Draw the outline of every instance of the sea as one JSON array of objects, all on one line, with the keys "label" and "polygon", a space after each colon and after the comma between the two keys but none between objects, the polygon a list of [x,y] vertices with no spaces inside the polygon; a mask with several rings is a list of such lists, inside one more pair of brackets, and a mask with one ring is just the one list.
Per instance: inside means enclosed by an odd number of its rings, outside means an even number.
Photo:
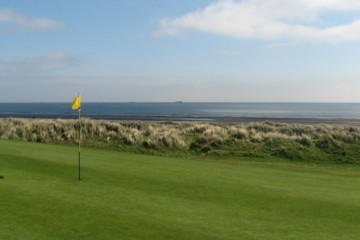
[{"label": "sea", "polygon": [[[360,120],[360,103],[258,103],[242,103],[196,102],[111,102],[83,102],[81,109],[81,116],[93,119],[128,120],[155,120],[198,121],[250,121],[262,119],[263,120],[283,120],[288,121],[294,119],[302,121],[311,119],[315,121],[320,119],[325,121],[342,120],[350,120],[355,121]],[[71,102],[63,103],[0,103],[0,117],[39,118],[58,118],[73,119],[77,118],[78,110],[71,110]]]}]

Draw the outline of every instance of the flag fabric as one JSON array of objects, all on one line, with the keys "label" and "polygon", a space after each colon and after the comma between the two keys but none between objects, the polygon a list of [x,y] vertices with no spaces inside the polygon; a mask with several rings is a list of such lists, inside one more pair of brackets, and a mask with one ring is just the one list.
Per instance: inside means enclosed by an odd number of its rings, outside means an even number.
[{"label": "flag fabric", "polygon": [[73,101],[72,104],[72,109],[80,109],[81,107],[81,96],[79,92],[77,96]]}]

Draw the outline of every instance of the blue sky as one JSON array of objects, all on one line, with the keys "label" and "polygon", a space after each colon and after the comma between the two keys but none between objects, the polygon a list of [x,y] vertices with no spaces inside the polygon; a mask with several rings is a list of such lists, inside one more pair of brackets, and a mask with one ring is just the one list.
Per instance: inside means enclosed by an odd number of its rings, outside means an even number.
[{"label": "blue sky", "polygon": [[210,0],[73,0],[37,0],[33,1],[19,0],[2,0],[0,6],[0,102],[69,102],[80,90],[84,101],[137,101],[170,102],[174,101],[249,102],[360,102],[360,2],[353,0],[333,0],[329,1],[315,0]]}]

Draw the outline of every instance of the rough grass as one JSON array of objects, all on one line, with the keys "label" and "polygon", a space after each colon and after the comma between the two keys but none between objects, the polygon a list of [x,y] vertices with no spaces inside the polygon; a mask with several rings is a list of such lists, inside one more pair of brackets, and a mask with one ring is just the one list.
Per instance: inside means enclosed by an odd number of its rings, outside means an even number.
[{"label": "rough grass", "polygon": [[304,240],[351,240],[356,239],[360,236],[359,167],[351,166],[311,167],[307,164],[280,162],[270,163],[244,162],[208,161],[183,158],[173,158],[143,155],[98,149],[83,148],[82,157],[82,181],[77,181],[77,147],[44,144],[16,141],[0,140],[0,174],[6,177],[0,180],[0,239],[13,240],[60,240],[77,239],[168,240],[210,240],[265,240]]},{"label": "rough grass", "polygon": [[[275,123],[271,122],[242,124],[218,123],[170,122],[113,121],[81,119],[81,141],[84,146],[107,148],[131,152],[173,156],[198,156],[239,158],[244,157],[261,157],[268,158],[274,157],[287,159],[295,161],[304,161],[348,163],[360,163],[360,128],[355,126],[337,125],[307,125]],[[19,119],[8,118],[10,119],[0,119],[0,138],[48,143],[76,144],[78,136],[78,124],[76,120],[63,120]]]}]

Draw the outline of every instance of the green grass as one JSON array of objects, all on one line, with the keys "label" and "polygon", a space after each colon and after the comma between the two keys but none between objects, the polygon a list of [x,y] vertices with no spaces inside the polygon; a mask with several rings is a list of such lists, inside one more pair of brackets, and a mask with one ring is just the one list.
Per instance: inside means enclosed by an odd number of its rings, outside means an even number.
[{"label": "green grass", "polygon": [[220,161],[193,159],[159,157],[88,148],[82,150],[82,181],[77,181],[77,151],[76,147],[0,140],[0,172],[5,178],[0,180],[0,239],[8,240],[17,239],[36,240],[67,239],[123,239],[152,239],[159,240],[194,239],[198,240],[215,239],[233,240],[246,239],[317,239],[357,239],[360,235],[360,174],[359,167],[338,165],[326,166],[313,166],[301,163],[256,161]]}]

